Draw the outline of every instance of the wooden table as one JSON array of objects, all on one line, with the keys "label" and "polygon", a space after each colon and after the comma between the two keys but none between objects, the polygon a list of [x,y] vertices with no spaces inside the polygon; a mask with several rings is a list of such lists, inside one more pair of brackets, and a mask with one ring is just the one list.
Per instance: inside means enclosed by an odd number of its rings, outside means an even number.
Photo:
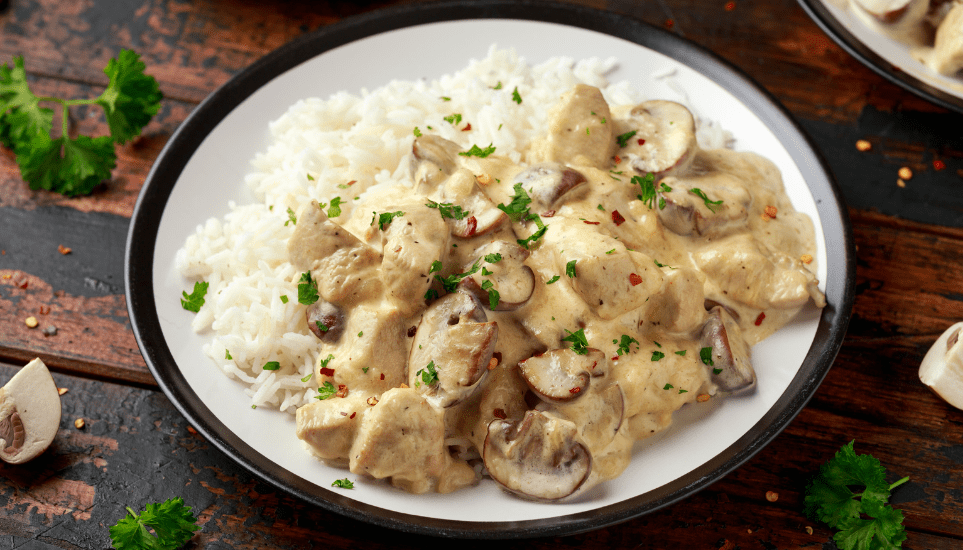
[{"label": "wooden table", "polygon": [[[10,150],[0,149],[0,334],[0,382],[5,382],[22,365],[38,355],[54,370],[57,385],[66,389],[61,430],[52,448],[27,466],[0,465],[0,548],[109,548],[108,528],[132,508],[180,495],[198,512],[202,528],[188,548],[422,548],[429,538],[383,529],[337,516],[279,492],[232,463],[193,429],[159,390],[137,349],[125,304],[123,255],[130,214],[150,166],[175,129],[201,100],[239,71],[273,49],[306,32],[396,2],[201,0],[0,0],[0,63],[23,54],[36,92],[71,97],[95,96],[106,82],[102,67],[121,47],[138,50],[166,96],[160,112],[135,142],[121,147],[113,179],[90,196],[72,199],[27,189]],[[832,531],[802,514],[803,491],[810,477],[842,445],[855,438],[858,452],[873,454],[895,477],[911,477],[892,497],[906,517],[907,548],[959,548],[963,543],[963,413],[947,405],[919,382],[917,372],[922,357],[940,333],[963,316],[963,120],[891,84],[846,54],[791,0],[737,0],[727,9],[725,0],[582,0],[577,3],[624,14],[663,27],[714,51],[752,76],[790,110],[826,156],[847,201],[858,247],[857,294],[850,328],[836,362],[813,399],[780,436],[743,466],[697,495],[650,515],[596,531],[571,536],[498,543],[517,548],[832,548]],[[105,132],[102,120],[78,109],[74,122],[79,131]],[[899,187],[897,171],[905,165],[915,174]],[[860,153],[854,143],[868,139],[873,149]],[[30,330],[23,321],[34,315],[40,326]]]}]

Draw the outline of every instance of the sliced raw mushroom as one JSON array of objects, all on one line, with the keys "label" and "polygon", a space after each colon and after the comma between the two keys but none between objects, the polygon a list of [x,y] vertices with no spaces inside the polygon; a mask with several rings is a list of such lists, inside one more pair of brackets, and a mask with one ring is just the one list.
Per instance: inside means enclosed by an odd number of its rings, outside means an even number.
[{"label": "sliced raw mushroom", "polygon": [[482,306],[474,296],[463,292],[456,292],[446,295],[429,306],[424,315],[413,340],[408,365],[409,386],[414,387],[434,405],[444,408],[453,406],[468,397],[479,387],[479,383],[488,373],[488,366],[493,356],[498,332],[497,322],[489,322]]},{"label": "sliced raw mushroom", "polygon": [[713,237],[720,237],[746,227],[752,198],[741,182],[728,174],[721,172],[687,178],[666,177],[661,181],[660,186],[672,190],[660,192],[660,207],[658,211],[659,218],[666,227],[681,236],[694,235]]},{"label": "sliced raw mushroom", "polygon": [[651,173],[655,175],[657,181],[663,177],[686,171],[691,164],[698,148],[695,135],[695,121],[690,111],[681,104],[664,100],[654,100],[641,103],[630,111],[627,123],[636,133],[629,138],[619,154],[630,159],[632,168],[639,174],[644,175]]},{"label": "sliced raw mushroom", "polygon": [[941,335],[926,354],[920,366],[919,373],[920,380],[948,403],[956,408],[963,409],[963,332],[963,321],[953,325]]},{"label": "sliced raw mushroom", "polygon": [[604,168],[610,164],[614,146],[610,109],[601,92],[598,88],[580,83],[564,94],[547,115],[548,131],[542,139],[537,141],[534,147],[538,158],[548,161],[561,161]]},{"label": "sliced raw mushroom", "polygon": [[587,183],[586,177],[580,172],[555,162],[548,162],[533,165],[518,173],[513,181],[517,183],[522,183],[523,188],[527,191],[532,201],[530,208],[533,213],[540,214],[556,209],[563,198],[573,198],[577,193],[573,191]]},{"label": "sliced raw mushroom", "polygon": [[40,359],[34,359],[13,376],[0,390],[0,459],[10,464],[21,464],[36,457],[49,447],[57,434],[61,417],[61,403],[57,388],[47,368]]},{"label": "sliced raw mushroom", "polygon": [[532,390],[542,399],[553,402],[568,402],[581,397],[588,390],[591,378],[605,372],[605,355],[600,350],[589,348],[586,354],[579,354],[568,348],[559,348],[534,356],[519,363],[518,367],[523,378]]},{"label": "sliced raw mushroom", "polygon": [[314,335],[324,342],[331,343],[336,343],[340,338],[343,333],[346,322],[344,311],[339,307],[326,301],[320,299],[306,308],[305,314],[308,327]]},{"label": "sliced raw mushroom", "polygon": [[711,373],[711,379],[723,392],[736,392],[753,388],[756,381],[756,376],[751,363],[751,349],[742,336],[741,330],[736,322],[723,307],[716,306],[709,313],[709,318],[702,330],[701,345],[703,350],[709,347],[708,358],[700,350],[700,356]]},{"label": "sliced raw mushroom", "polygon": [[542,403],[538,405],[537,410],[546,410],[576,423],[580,435],[590,448],[597,449],[603,448],[613,440],[618,432],[624,419],[625,405],[625,400],[623,392],[618,384],[612,384],[598,390],[593,387],[583,398],[566,403],[558,404]]},{"label": "sliced raw mushroom", "polygon": [[458,144],[438,136],[429,134],[415,138],[412,147],[412,159],[409,169],[413,181],[419,186],[424,185],[431,189],[438,186],[457,169],[458,154],[462,149]]},{"label": "sliced raw mushroom", "polygon": [[588,449],[580,440],[574,423],[537,411],[528,411],[521,421],[513,421],[496,419],[489,424],[483,451],[484,463],[491,477],[510,491],[523,497],[540,500],[559,500],[574,494],[588,479],[592,469],[592,457]]},{"label": "sliced raw mushroom", "polygon": [[[476,262],[481,266],[476,272],[461,281],[460,288],[472,294],[483,304],[489,305],[489,309],[499,311],[514,310],[525,304],[533,294],[535,286],[535,275],[531,268],[523,263],[529,255],[529,251],[515,243],[504,241],[495,241],[477,250]],[[486,258],[498,259],[491,263]]]}]

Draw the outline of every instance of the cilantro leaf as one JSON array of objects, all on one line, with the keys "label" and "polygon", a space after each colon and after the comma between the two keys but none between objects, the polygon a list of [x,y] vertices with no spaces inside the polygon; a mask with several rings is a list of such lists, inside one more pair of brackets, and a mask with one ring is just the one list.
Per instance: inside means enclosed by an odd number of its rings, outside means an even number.
[{"label": "cilantro leaf", "polygon": [[665,357],[664,353],[660,351],[653,351],[652,358],[651,356],[651,361],[658,361]]},{"label": "cilantro leaf", "polygon": [[205,296],[209,286],[209,282],[195,282],[193,290],[191,294],[189,294],[185,291],[182,292],[183,297],[181,300],[182,307],[186,310],[197,313],[204,304],[205,302]]},{"label": "cilantro leaf", "polygon": [[197,520],[191,513],[191,507],[185,506],[182,498],[176,497],[159,504],[155,503],[147,504],[144,511],[139,515],[129,507],[125,508],[129,514],[117,522],[109,531],[114,548],[118,550],[173,550],[182,546],[190,540],[194,532],[201,528],[196,524]]},{"label": "cilantro leaf", "polygon": [[159,110],[162,97],[157,81],[153,77],[143,74],[146,66],[134,51],[122,49],[116,58],[110,60],[104,71],[110,80],[108,86],[96,101],[100,105],[104,108],[111,135],[116,142],[122,144],[140,134],[141,130]]},{"label": "cilantro leaf", "polygon": [[[886,472],[878,460],[870,455],[856,455],[853,440],[839,450],[834,457],[821,466],[820,472],[810,483],[806,490],[805,504],[807,515],[824,522],[838,531],[834,536],[837,545],[844,550],[870,550],[898,548],[906,537],[902,523],[903,513],[887,504],[892,489],[908,480],[904,478],[890,485],[885,482]],[[859,492],[854,492],[853,488],[864,488]]]}]

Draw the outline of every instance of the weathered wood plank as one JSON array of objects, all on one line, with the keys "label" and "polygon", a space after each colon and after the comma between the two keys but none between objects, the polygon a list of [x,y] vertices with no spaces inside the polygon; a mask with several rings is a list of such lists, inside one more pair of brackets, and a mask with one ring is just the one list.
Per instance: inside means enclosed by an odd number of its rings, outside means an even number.
[{"label": "weathered wood plank", "polygon": [[[198,514],[202,529],[188,548],[304,548],[318,545],[327,548],[416,549],[432,543],[429,538],[375,527],[328,513],[270,488],[236,466],[198,435],[161,393],[56,374],[57,385],[69,390],[62,398],[64,412],[60,432],[52,448],[27,466],[0,465],[0,527],[10,538],[0,538],[0,547],[15,547],[32,541],[62,548],[108,548],[108,527],[125,515],[124,506],[141,509],[145,504],[180,495]],[[658,512],[611,527],[579,535],[498,543],[511,548],[545,549],[563,547],[610,548],[822,548],[831,540],[831,532],[802,513],[802,495],[809,477],[846,439],[850,428],[862,434],[857,450],[877,454],[894,475],[909,475],[915,479],[893,496],[907,515],[908,548],[954,548],[963,542],[957,493],[962,473],[949,471],[941,477],[930,471],[947,466],[946,451],[906,431],[907,443],[874,438],[875,432],[890,433],[884,428],[808,407],[785,433],[744,466],[701,493]],[[0,365],[0,383],[4,383],[17,369]],[[483,549],[492,543],[461,541],[460,546]],[[780,494],[774,503],[766,499],[767,490]],[[74,428],[76,418],[84,418],[84,429]]]}]

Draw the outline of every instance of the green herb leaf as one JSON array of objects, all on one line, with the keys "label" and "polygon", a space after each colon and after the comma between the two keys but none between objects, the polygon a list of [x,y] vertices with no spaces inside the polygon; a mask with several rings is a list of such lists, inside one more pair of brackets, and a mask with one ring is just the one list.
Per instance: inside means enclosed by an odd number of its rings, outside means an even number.
[{"label": "green herb leaf", "polygon": [[705,206],[712,212],[716,212],[715,207],[722,204],[723,202],[722,200],[712,201],[708,197],[701,189],[697,188],[693,188],[688,191],[695,195],[704,201]]},{"label": "green herb leaf", "polygon": [[325,381],[318,389],[318,395],[314,397],[320,400],[325,400],[334,396],[337,392],[337,390],[333,384],[329,381]]},{"label": "green herb leaf", "polygon": [[462,118],[461,114],[456,113],[442,118],[453,125],[457,125],[461,122]]},{"label": "green herb leaf", "polygon": [[229,351],[230,350],[225,349],[225,359],[228,360],[233,360],[233,359]]},{"label": "green herb leaf", "polygon": [[340,206],[343,202],[339,196],[337,196],[333,198],[332,197],[330,205],[328,208],[327,215],[330,218],[334,218],[339,217],[342,213]]},{"label": "green herb leaf", "polygon": [[708,366],[715,366],[712,358],[712,347],[704,347],[700,349],[700,358],[703,363]]},{"label": "green herb leaf", "polygon": [[[108,530],[115,550],[173,550],[186,544],[200,527],[196,525],[197,519],[191,513],[191,508],[185,505],[182,498],[176,497],[159,504],[155,503],[147,504],[144,511],[139,515],[129,507],[127,507],[128,514]],[[153,533],[147,529],[152,529]]]},{"label": "green herb leaf", "polygon": [[435,260],[437,261],[433,261],[431,265],[430,264],[429,274],[441,271],[443,267],[443,265],[441,261]]},{"label": "green herb leaf", "polygon": [[428,387],[438,381],[438,373],[432,360],[424,369],[420,369],[416,372],[416,376],[420,377],[422,382]]},{"label": "green herb leaf", "polygon": [[523,188],[521,183],[517,183],[513,186],[514,192],[511,202],[507,205],[501,203],[497,205],[499,209],[506,213],[513,222],[518,222],[526,218],[529,214],[529,206],[532,200],[527,192]]},{"label": "green herb leaf", "polygon": [[518,91],[518,87],[515,87],[512,93],[512,100],[518,104],[522,104],[522,99]]},{"label": "green herb leaf", "polygon": [[104,108],[111,136],[115,142],[122,144],[140,134],[141,130],[159,110],[162,97],[157,81],[152,77],[144,74],[146,66],[140,59],[139,55],[130,50],[123,49],[119,52],[118,57],[110,60],[104,72],[110,80],[107,87],[96,102]]},{"label": "green herb leaf", "polygon": [[285,304],[289,303],[289,299],[287,295],[280,295],[280,301]]},{"label": "green herb leaf", "polygon": [[651,209],[655,206],[655,200],[657,196],[657,192],[654,182],[654,176],[651,172],[643,176],[633,176],[630,181],[634,184],[639,184],[641,193],[636,197]]},{"label": "green herb leaf", "polygon": [[205,302],[205,296],[209,286],[209,282],[195,282],[192,293],[190,295],[185,291],[182,292],[183,297],[181,300],[182,307],[186,310],[197,313],[204,304]]},{"label": "green herb leaf", "polygon": [[400,217],[404,216],[404,212],[400,211],[393,212],[386,212],[379,215],[375,212],[373,212],[374,216],[370,225],[373,225],[377,222],[379,229],[383,231],[386,225],[390,224],[396,217]]},{"label": "green herb leaf", "polygon": [[270,361],[272,362],[268,362],[263,366],[263,370],[274,371],[279,370],[280,368],[280,363],[277,361]]},{"label": "green herb leaf", "polygon": [[296,225],[297,221],[297,218],[295,213],[289,206],[287,209],[288,216],[288,220],[284,222],[284,226],[288,226],[290,224]]},{"label": "green herb leaf", "polygon": [[304,305],[311,305],[318,301],[319,297],[317,282],[312,279],[310,272],[306,272],[301,275],[298,286],[298,302]]},{"label": "green herb leaf", "polygon": [[629,139],[630,139],[637,134],[637,131],[631,131],[617,136],[617,142],[620,148],[623,148],[627,146]]},{"label": "green herb leaf", "polygon": [[577,260],[572,260],[566,263],[566,273],[569,278],[576,278],[576,266]]},{"label": "green herb leaf", "polygon": [[461,280],[477,272],[480,266],[480,261],[476,261],[471,268],[467,272],[455,274],[446,277],[442,277],[438,275],[434,275],[435,279],[441,283],[446,292],[454,292]]},{"label": "green herb leaf", "polygon": [[666,383],[664,387],[663,386],[663,390],[667,390],[675,388],[674,387],[672,384]]},{"label": "green herb leaf", "polygon": [[665,357],[664,353],[660,351],[654,351],[651,358],[652,361],[658,361]]},{"label": "green herb leaf", "polygon": [[586,355],[588,346],[586,337],[584,333],[584,329],[580,329],[577,331],[573,332],[566,330],[568,334],[565,338],[561,338],[563,342],[571,342],[572,345],[571,349],[577,354],[582,355]]},{"label": "green herb leaf", "polygon": [[476,156],[481,158],[485,158],[495,152],[496,148],[491,144],[485,148],[480,148],[476,145],[473,144],[471,148],[467,151],[457,153],[461,156],[465,156],[467,157]]},{"label": "green herb leaf", "polygon": [[639,345],[639,342],[635,339],[627,335],[623,334],[619,343],[618,341],[618,346],[617,355],[621,356],[630,352],[630,347],[632,344]]},{"label": "green herb leaf", "polygon": [[485,261],[492,264],[497,263],[502,260],[502,255],[499,253],[492,253],[484,256]]},{"label": "green herb leaf", "polygon": [[549,228],[541,222],[540,218],[536,217],[536,222],[539,227],[532,235],[524,239],[517,239],[516,242],[526,249],[530,249],[531,245],[541,239]]},{"label": "green herb leaf", "polygon": [[344,479],[339,479],[334,481],[331,486],[334,487],[348,489],[354,489],[354,483],[347,478],[342,478]]},{"label": "green herb leaf", "polygon": [[426,206],[430,208],[438,209],[442,218],[460,220],[470,215],[470,212],[463,210],[461,206],[455,205],[451,203],[439,203],[429,200]]},{"label": "green herb leaf", "polygon": [[685,356],[686,354],[686,350],[682,350],[674,352],[677,355],[681,356]]},{"label": "green herb leaf", "polygon": [[414,126],[413,133],[415,137],[420,137],[423,135],[419,128]]},{"label": "green herb leaf", "polygon": [[546,284],[553,284],[559,280],[560,278],[560,276],[558,275],[554,275],[551,279],[546,282]]}]

